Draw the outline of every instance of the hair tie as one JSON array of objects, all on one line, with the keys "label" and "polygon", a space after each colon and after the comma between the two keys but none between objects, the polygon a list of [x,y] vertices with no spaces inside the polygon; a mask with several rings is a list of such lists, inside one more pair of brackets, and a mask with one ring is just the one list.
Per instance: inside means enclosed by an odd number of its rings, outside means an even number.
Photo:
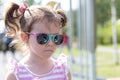
[{"label": "hair tie", "polygon": [[27,8],[27,4],[23,1],[23,5],[19,7],[19,11],[22,13],[24,13]]}]

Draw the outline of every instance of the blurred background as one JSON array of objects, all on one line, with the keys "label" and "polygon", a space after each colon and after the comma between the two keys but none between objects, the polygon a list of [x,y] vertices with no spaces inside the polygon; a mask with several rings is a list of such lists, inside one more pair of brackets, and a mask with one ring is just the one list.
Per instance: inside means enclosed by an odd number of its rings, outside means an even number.
[{"label": "blurred background", "polygon": [[[120,52],[120,9],[119,4],[120,6],[120,0],[26,0],[26,1],[29,6],[34,5],[49,5],[53,7],[56,6],[61,9],[65,10],[66,13],[68,18],[68,22],[66,26],[67,26],[64,30],[64,35],[66,35],[66,40],[56,51],[56,52],[55,56],[62,52],[68,55],[70,60],[69,61],[70,71],[71,69],[73,79],[71,80],[120,80]],[[21,59],[24,55],[21,55],[19,51],[17,51],[12,47],[8,46],[12,39],[9,39],[5,36],[6,32],[4,24],[4,12],[6,5],[7,7],[10,2],[15,2],[21,5],[22,4],[22,0],[0,0],[0,73],[4,73],[0,75],[0,80],[4,80],[4,78],[7,72],[7,67],[8,59],[9,57],[13,57],[17,59]]]}]

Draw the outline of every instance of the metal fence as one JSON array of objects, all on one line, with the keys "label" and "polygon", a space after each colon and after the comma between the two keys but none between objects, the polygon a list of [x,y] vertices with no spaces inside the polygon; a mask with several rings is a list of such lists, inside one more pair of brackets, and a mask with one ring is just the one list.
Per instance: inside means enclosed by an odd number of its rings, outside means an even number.
[{"label": "metal fence", "polygon": [[[76,68],[73,68],[72,69],[72,75],[74,75],[78,77],[76,80],[94,80],[98,79],[96,77],[96,68],[95,51],[95,20],[94,15],[95,17],[94,10],[94,5],[95,1],[93,0],[78,0],[77,17],[77,41],[79,52],[79,56],[76,58],[75,56],[75,63],[73,67],[76,67]],[[71,15],[72,17],[71,11],[72,13],[71,9],[72,10],[70,6],[69,20],[69,35],[71,42],[70,40],[71,47],[72,45],[72,36],[70,36],[74,33],[71,33],[73,29],[71,22],[72,24],[72,19]],[[72,53],[72,57],[74,54],[75,53]],[[70,0],[70,4],[71,4],[71,1],[72,0]],[[77,67],[77,69],[75,72],[75,70]],[[73,49],[73,47],[70,48]],[[71,5],[69,5],[71,6],[73,5]]]}]

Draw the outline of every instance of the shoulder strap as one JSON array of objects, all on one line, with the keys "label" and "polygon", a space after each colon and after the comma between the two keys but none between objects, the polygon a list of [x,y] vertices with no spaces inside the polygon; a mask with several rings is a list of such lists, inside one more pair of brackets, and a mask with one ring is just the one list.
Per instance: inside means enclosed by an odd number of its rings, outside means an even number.
[{"label": "shoulder strap", "polygon": [[68,62],[67,60],[68,58],[65,54],[61,53],[57,60],[59,64],[61,64],[63,67],[66,73],[67,70]]},{"label": "shoulder strap", "polygon": [[66,55],[62,53],[62,55],[61,53],[57,60],[60,65],[61,63],[61,65],[64,70],[65,76],[66,76],[66,80],[67,80],[68,68],[68,56],[66,56]]},{"label": "shoulder strap", "polygon": [[8,69],[13,71],[17,70],[15,69],[18,68],[18,64],[16,60],[12,58],[10,58],[8,64]]}]

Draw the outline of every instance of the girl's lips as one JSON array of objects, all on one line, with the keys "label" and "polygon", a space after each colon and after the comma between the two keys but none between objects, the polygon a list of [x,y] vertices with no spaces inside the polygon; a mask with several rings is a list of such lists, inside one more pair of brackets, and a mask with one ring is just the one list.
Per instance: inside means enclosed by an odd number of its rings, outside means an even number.
[{"label": "girl's lips", "polygon": [[44,50],[47,52],[55,52],[52,50]]}]

